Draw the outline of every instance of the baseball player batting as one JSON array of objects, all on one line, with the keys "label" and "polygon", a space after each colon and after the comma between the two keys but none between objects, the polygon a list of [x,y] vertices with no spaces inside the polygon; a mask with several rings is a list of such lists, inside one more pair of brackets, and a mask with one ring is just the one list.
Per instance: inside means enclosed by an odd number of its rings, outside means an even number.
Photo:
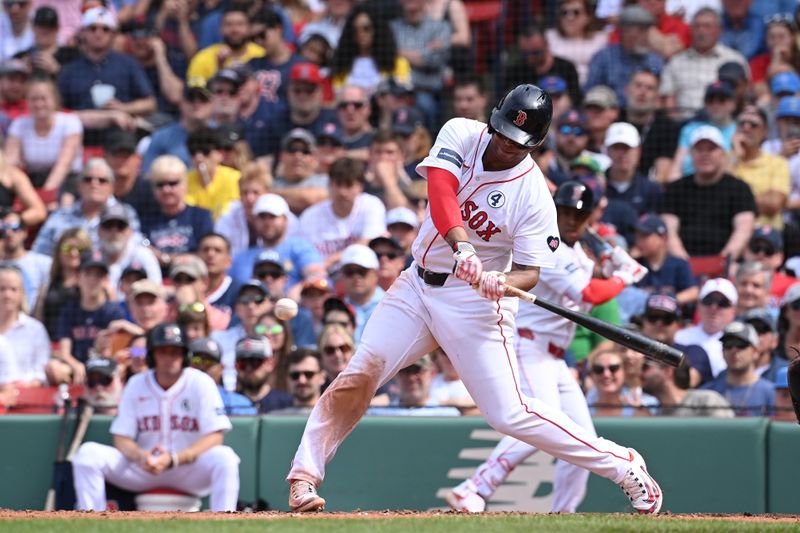
[{"label": "baseball player batting", "polygon": [[392,285],[366,325],[355,356],[324,393],[311,414],[287,478],[290,483],[289,505],[293,511],[322,510],[326,501],[316,492],[325,475],[325,466],[364,413],[377,387],[439,345],[448,355],[475,402],[493,428],[555,456],[617,482],[640,513],[656,513],[661,507],[662,493],[638,452],[593,435],[559,410],[523,394],[514,347],[515,317],[519,300],[504,295],[506,283],[528,291],[539,281],[539,268],[554,268],[560,242],[555,207],[541,172],[529,154],[545,140],[552,115],[552,102],[547,94],[534,85],[520,85],[503,97],[492,113],[489,124],[456,117],[445,124],[429,154],[416,168],[428,181],[429,209],[412,248],[414,262]]},{"label": "baseball player batting", "polygon": [[[539,281],[531,292],[535,295],[574,310],[586,312],[593,306],[606,302],[617,295],[627,286],[643,278],[648,271],[623,251],[608,256],[603,268],[610,271],[608,278],[593,278],[595,262],[587,256],[578,240],[583,234],[594,205],[592,190],[578,181],[568,181],[560,185],[554,196],[561,243],[554,255],[556,267],[542,270]],[[592,436],[596,434],[584,394],[562,358],[573,338],[577,324],[535,305],[523,305],[517,315],[516,346],[521,392],[560,409]],[[484,512],[487,501],[505,480],[513,469],[538,450],[534,446],[511,437],[505,437],[472,476],[453,489],[445,498],[452,509],[469,512]],[[560,459],[556,465],[551,512],[575,512],[585,494],[590,471]]]},{"label": "baseball player batting", "polygon": [[148,334],[146,359],[151,370],[131,378],[124,389],[116,418],[111,425],[114,447],[92,442],[82,444],[73,460],[74,481],[79,510],[106,511],[105,481],[129,491],[139,492],[158,487],[167,487],[202,496],[210,494],[211,511],[235,511],[239,489],[239,458],[231,448],[223,445],[223,433],[231,429],[217,386],[209,375],[189,367],[189,352],[184,334],[176,323],[156,325]]}]

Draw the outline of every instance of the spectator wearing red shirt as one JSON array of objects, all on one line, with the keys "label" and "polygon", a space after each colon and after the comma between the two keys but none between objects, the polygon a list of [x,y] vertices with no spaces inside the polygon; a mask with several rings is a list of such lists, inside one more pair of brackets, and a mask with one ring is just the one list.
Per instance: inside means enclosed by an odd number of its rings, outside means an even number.
[{"label": "spectator wearing red shirt", "polygon": [[[656,24],[649,29],[649,43],[652,50],[666,60],[687,47],[691,44],[691,28],[679,17],[666,14],[666,0],[639,0],[638,5],[648,11],[656,20]],[[619,29],[615,28],[609,37],[609,44],[615,44],[619,42]]]}]

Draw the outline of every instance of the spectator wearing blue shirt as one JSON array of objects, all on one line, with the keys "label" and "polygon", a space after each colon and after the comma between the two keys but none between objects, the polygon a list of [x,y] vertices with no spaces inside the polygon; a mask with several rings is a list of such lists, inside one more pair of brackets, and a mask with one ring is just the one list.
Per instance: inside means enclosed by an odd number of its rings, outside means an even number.
[{"label": "spectator wearing blue shirt", "polygon": [[64,66],[58,80],[58,85],[64,107],[76,111],[84,126],[84,145],[102,146],[103,132],[108,128],[114,126],[127,129],[133,126],[135,117],[144,116],[156,111],[156,100],[154,91],[142,67],[131,57],[112,50],[117,28],[116,18],[111,11],[103,7],[96,7],[88,10],[83,14],[80,25],[81,55],[73,61]]},{"label": "spectator wearing blue shirt", "polygon": [[703,389],[715,390],[724,396],[731,405],[737,416],[767,416],[772,414],[775,400],[774,384],[759,377],[755,370],[759,354],[758,350],[759,338],[753,326],[739,321],[734,321],[725,328],[720,339],[724,358],[727,364],[727,369],[710,382],[703,385]]},{"label": "spectator wearing blue shirt", "polygon": [[694,302],[699,294],[699,289],[689,264],[686,260],[672,255],[668,252],[667,239],[667,227],[658,215],[651,213],[642,216],[635,226],[636,234],[635,245],[640,254],[638,261],[649,270],[647,275],[635,285],[651,293],[674,293],[678,302],[682,305]]},{"label": "spectator wearing blue shirt", "polygon": [[364,327],[385,293],[378,285],[378,270],[380,266],[377,256],[373,250],[366,245],[358,244],[353,244],[344,249],[340,261],[340,273],[344,290],[344,301],[354,308],[356,315],[356,328],[354,337],[357,344],[360,340]]},{"label": "spectator wearing blue shirt", "polygon": [[660,208],[661,190],[660,186],[638,171],[642,151],[640,134],[634,125],[626,122],[614,122],[607,131],[604,144],[611,161],[611,166],[606,170],[607,182],[606,196],[611,200],[619,200],[628,203],[640,215],[650,212],[658,212]]},{"label": "spectator wearing blue shirt", "polygon": [[147,173],[154,160],[161,155],[174,155],[181,159],[187,167],[192,166],[192,159],[187,146],[188,134],[199,128],[207,126],[212,112],[212,108],[209,91],[204,84],[198,85],[189,84],[184,88],[183,95],[179,105],[180,113],[180,120],[155,131],[152,135],[142,162],[142,172]]},{"label": "spectator wearing blue shirt", "polygon": [[178,254],[193,252],[198,248],[199,240],[202,236],[213,231],[213,223],[211,213],[206,209],[187,205],[185,200],[187,185],[187,167],[178,157],[164,154],[155,160],[149,172],[149,180],[153,188],[158,210],[142,220],[142,232],[149,240],[151,245],[159,252],[162,268],[169,263],[169,257]]},{"label": "spectator wearing blue shirt", "polygon": [[281,257],[288,277],[287,294],[297,300],[302,287],[302,281],[307,278],[324,277],[326,274],[321,256],[312,243],[303,238],[288,235],[287,215],[289,211],[288,203],[281,197],[272,193],[263,195],[257,200],[253,209],[255,229],[264,247],[255,246],[241,252],[234,257],[230,273],[234,279],[244,282],[252,277],[259,256],[265,251],[274,251]]},{"label": "spectator wearing blue shirt", "polygon": [[216,383],[223,400],[223,404],[227,415],[232,416],[253,416],[259,413],[256,408],[248,398],[236,392],[226,390],[221,384],[223,369],[222,362],[222,352],[216,341],[207,337],[203,337],[191,341],[188,347],[190,355],[191,366],[208,374]]},{"label": "spectator wearing blue shirt", "polygon": [[753,308],[740,317],[742,321],[753,326],[759,338],[758,353],[755,372],[763,379],[775,383],[779,372],[787,367],[789,363],[786,359],[778,355],[777,350],[779,339],[776,320],[768,308]]},{"label": "spectator wearing blue shirt", "polygon": [[258,19],[264,29],[254,35],[264,36],[261,44],[265,51],[265,56],[252,59],[246,65],[253,71],[259,87],[260,96],[267,102],[272,104],[281,103],[285,104],[287,96],[287,87],[290,71],[293,65],[304,60],[289,47],[283,36],[283,22],[277,13],[270,9],[265,9],[260,12]]},{"label": "spectator wearing blue shirt", "polygon": [[652,15],[640,6],[634,5],[625,7],[622,11],[619,18],[619,29],[620,39],[619,44],[610,45],[602,49],[592,57],[586,83],[584,89],[587,90],[597,85],[605,85],[613,88],[620,102],[625,102],[625,86],[635,71],[645,69],[657,73],[661,71],[664,64],[662,58],[649,50],[647,43],[649,29],[656,23]]},{"label": "spectator wearing blue shirt", "polygon": [[763,51],[765,42],[765,27],[763,16],[759,16],[752,8],[753,0],[722,0],[723,8],[722,14],[723,32],[720,41],[724,44],[738,51],[749,60],[759,53]]}]

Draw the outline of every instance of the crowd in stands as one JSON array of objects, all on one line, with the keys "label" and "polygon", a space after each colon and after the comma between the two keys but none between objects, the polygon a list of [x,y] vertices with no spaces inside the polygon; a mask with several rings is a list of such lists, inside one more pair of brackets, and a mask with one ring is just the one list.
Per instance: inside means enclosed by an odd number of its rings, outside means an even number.
[{"label": "crowd in stands", "polygon": [[[667,368],[581,328],[565,356],[597,416],[767,416],[792,420],[785,368],[800,352],[800,120],[800,11],[795,0],[598,0],[532,1],[521,17],[507,20],[511,37],[497,36],[504,53],[491,57],[484,37],[469,22],[469,0],[2,0],[0,12],[0,407],[13,413],[33,390],[65,384],[81,389],[100,412],[112,415],[127,378],[147,370],[145,336],[157,324],[175,320],[190,339],[191,364],[215,379],[229,415],[307,413],[356,351],[365,324],[394,280],[411,264],[411,246],[426,208],[426,183],[415,171],[443,123],[457,116],[486,122],[496,99],[519,83],[536,83],[550,94],[555,109],[548,139],[533,155],[552,190],[570,178],[588,184],[597,202],[590,226],[611,245],[623,247],[649,269],[649,275],[591,313],[682,349],[688,357],[680,368]],[[436,415],[478,414],[444,351],[437,349],[378,390],[369,414]],[[299,303],[299,315],[280,321],[272,308],[284,296]],[[586,248],[598,261],[605,250]]]}]

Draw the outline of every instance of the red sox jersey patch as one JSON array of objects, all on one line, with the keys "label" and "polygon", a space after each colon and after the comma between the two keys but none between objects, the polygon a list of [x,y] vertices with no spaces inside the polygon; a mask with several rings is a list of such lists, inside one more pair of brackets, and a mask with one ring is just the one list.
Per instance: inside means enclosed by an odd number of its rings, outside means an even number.
[{"label": "red sox jersey patch", "polygon": [[559,246],[560,242],[559,238],[554,236],[550,236],[548,237],[547,238],[547,244],[549,248],[550,248],[552,252],[555,252]]}]

